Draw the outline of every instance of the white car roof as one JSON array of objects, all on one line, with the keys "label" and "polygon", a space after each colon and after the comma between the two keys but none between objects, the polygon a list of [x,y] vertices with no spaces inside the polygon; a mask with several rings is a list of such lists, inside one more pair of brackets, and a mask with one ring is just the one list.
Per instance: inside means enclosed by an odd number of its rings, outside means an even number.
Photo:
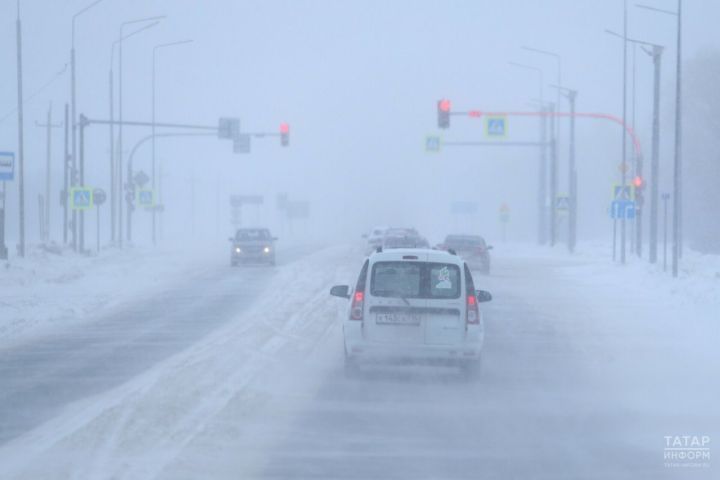
[{"label": "white car roof", "polygon": [[369,257],[372,262],[383,261],[400,261],[409,259],[402,257],[415,256],[420,261],[447,263],[455,264],[459,266],[463,266],[463,260],[456,255],[451,254],[446,251],[423,248],[395,248],[384,250],[380,252],[374,252]]}]

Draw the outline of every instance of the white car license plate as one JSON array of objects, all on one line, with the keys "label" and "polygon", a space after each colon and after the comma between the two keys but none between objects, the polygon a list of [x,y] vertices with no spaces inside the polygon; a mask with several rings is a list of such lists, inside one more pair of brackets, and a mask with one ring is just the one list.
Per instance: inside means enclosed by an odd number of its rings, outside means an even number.
[{"label": "white car license plate", "polygon": [[421,314],[392,313],[380,313],[376,315],[376,324],[383,325],[401,325],[416,326],[421,323]]}]

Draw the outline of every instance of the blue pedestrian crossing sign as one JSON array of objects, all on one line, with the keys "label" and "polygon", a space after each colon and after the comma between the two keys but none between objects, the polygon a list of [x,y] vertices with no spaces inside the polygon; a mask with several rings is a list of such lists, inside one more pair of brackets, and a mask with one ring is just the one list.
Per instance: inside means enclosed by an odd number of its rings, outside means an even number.
[{"label": "blue pedestrian crossing sign", "polygon": [[487,137],[498,138],[504,138],[507,134],[507,117],[502,115],[490,115],[486,117],[485,124],[485,132]]},{"label": "blue pedestrian crossing sign", "polygon": [[70,190],[71,209],[76,210],[85,210],[93,208],[93,193],[92,188],[88,187],[75,187]]},{"label": "blue pedestrian crossing sign", "polygon": [[441,140],[440,136],[434,135],[427,135],[425,139],[425,149],[427,152],[438,153],[441,147]]},{"label": "blue pedestrian crossing sign", "polygon": [[611,219],[622,219],[631,220],[635,219],[636,211],[636,202],[629,200],[616,200],[611,203],[610,213]]},{"label": "blue pedestrian crossing sign", "polygon": [[615,201],[631,201],[635,199],[635,195],[634,186],[630,184],[614,184],[613,187],[613,194],[612,199]]},{"label": "blue pedestrian crossing sign", "polygon": [[137,202],[139,206],[144,207],[154,207],[155,203],[154,192],[152,189],[139,189],[137,192]]}]

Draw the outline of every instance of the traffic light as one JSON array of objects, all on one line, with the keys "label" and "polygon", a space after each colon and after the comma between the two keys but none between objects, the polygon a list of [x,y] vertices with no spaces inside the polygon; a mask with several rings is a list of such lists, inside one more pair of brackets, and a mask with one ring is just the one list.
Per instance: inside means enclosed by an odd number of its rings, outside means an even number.
[{"label": "traffic light", "polygon": [[449,128],[450,124],[450,113],[451,105],[450,101],[446,99],[442,99],[437,102],[438,123],[438,127],[444,129]]},{"label": "traffic light", "polygon": [[644,178],[638,175],[634,177],[632,182],[635,189],[635,200],[638,208],[643,206],[644,202],[644,197],[643,193],[644,187]]},{"label": "traffic light", "polygon": [[281,144],[284,148],[285,147],[289,145],[289,125],[286,123],[281,123],[280,128],[280,136]]}]

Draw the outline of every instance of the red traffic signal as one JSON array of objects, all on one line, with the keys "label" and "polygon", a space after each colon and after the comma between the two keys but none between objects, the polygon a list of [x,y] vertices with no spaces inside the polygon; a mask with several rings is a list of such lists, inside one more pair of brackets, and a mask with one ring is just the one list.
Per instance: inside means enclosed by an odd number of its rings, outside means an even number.
[{"label": "red traffic signal", "polygon": [[284,146],[288,146],[289,144],[289,124],[285,123],[281,123],[280,126],[280,133],[281,145]]},{"label": "red traffic signal", "polygon": [[636,176],[633,180],[633,184],[636,189],[640,189],[644,187],[644,179],[640,176]]},{"label": "red traffic signal", "polygon": [[450,122],[450,118],[451,102],[446,99],[442,99],[437,102],[438,123],[438,127],[444,129],[449,128]]}]

